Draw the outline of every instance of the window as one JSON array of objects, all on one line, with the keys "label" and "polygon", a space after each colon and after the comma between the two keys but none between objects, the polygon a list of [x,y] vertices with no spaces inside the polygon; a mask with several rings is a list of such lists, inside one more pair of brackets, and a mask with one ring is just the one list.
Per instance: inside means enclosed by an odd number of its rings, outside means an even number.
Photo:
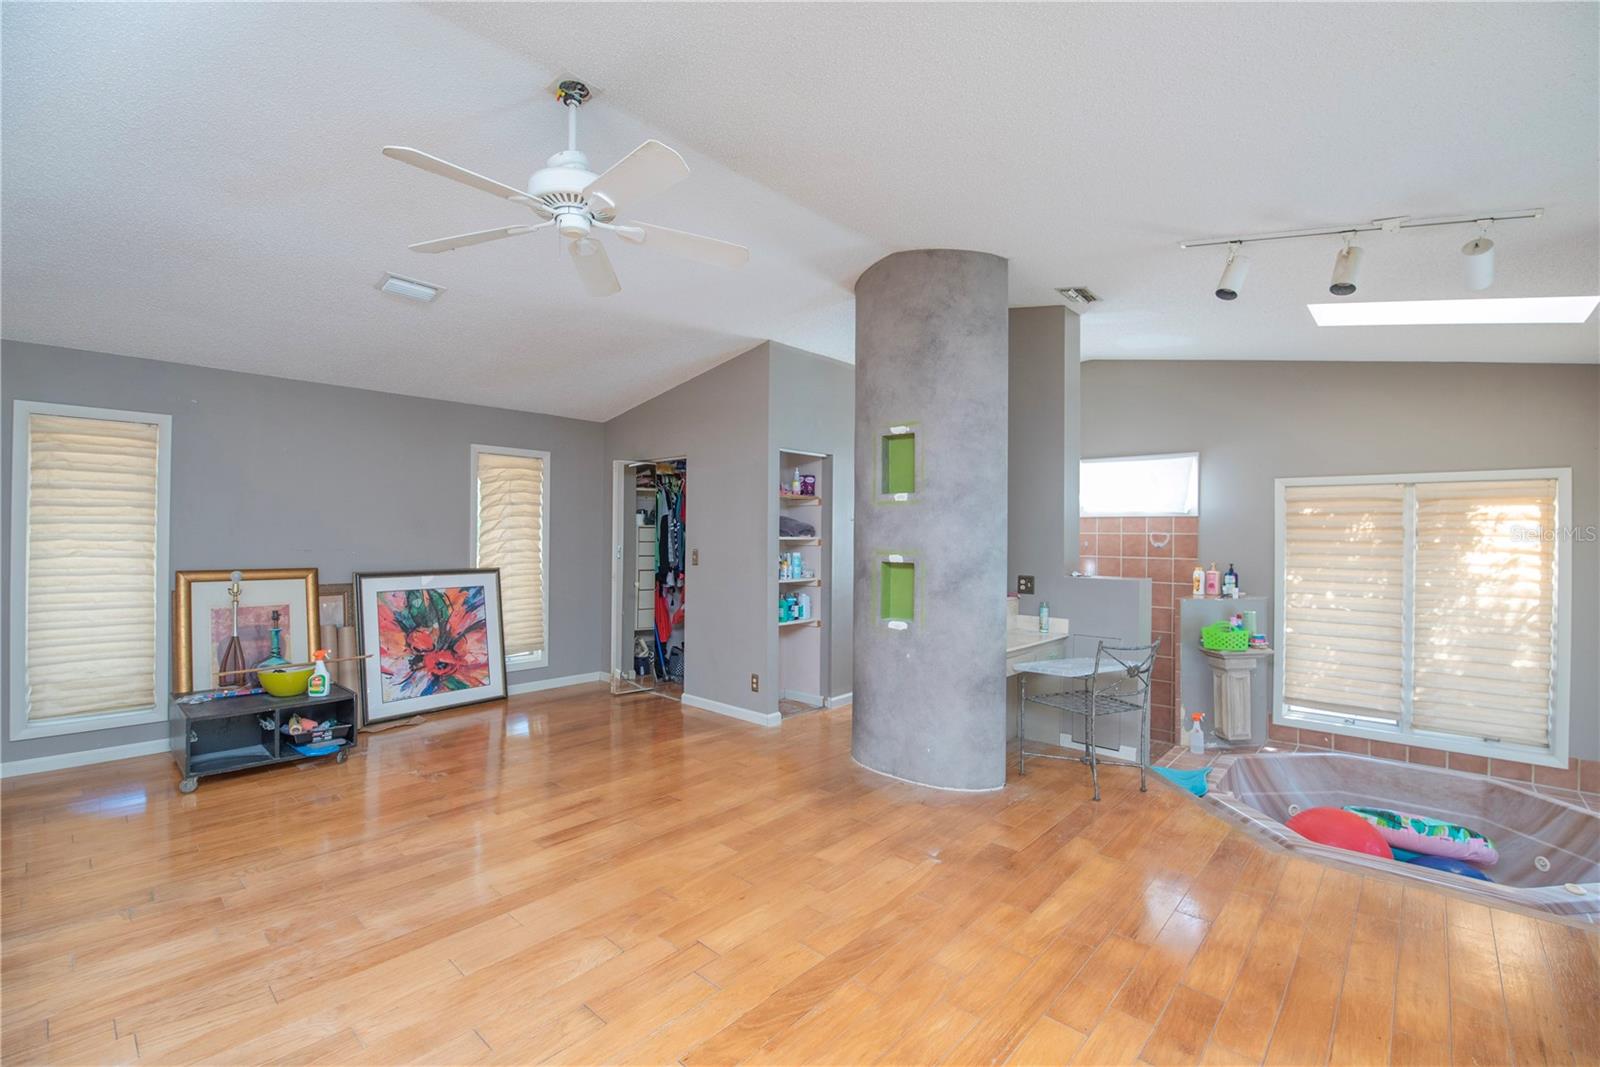
[{"label": "window", "polygon": [[500,568],[502,614],[507,667],[512,670],[541,666],[546,662],[547,577],[546,572],[546,511],[549,453],[473,446],[475,485],[474,557],[476,566]]},{"label": "window", "polygon": [[1570,470],[1278,480],[1277,642],[1282,661],[1277,676],[1279,721],[1450,750],[1565,765],[1568,697],[1565,656],[1570,583],[1559,525],[1570,512]]},{"label": "window", "polygon": [[1085,516],[1198,515],[1199,466],[1197,453],[1083,460],[1080,464],[1080,514]]},{"label": "window", "polygon": [[11,694],[12,737],[29,738],[164,721],[167,713],[169,600],[166,591],[170,416],[17,401],[14,409]]}]

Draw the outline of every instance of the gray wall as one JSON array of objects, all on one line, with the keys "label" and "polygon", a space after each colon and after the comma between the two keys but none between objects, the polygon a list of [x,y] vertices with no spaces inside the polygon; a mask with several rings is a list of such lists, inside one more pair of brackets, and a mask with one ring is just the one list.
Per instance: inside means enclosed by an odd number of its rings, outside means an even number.
[{"label": "gray wall", "polygon": [[[601,424],[161,362],[6,341],[1,348],[0,398],[3,402],[5,579],[9,604],[12,400],[21,399],[163,413],[173,416],[171,566],[176,570],[316,566],[323,581],[345,583],[353,572],[466,566],[469,561],[472,517],[471,444],[497,445],[550,451],[549,607],[548,667],[510,675],[512,683],[598,671],[604,669],[603,625],[608,608],[607,482]],[[11,742],[7,715],[4,761],[156,740],[165,734],[164,724]]]},{"label": "gray wall", "polygon": [[[1275,477],[1571,466],[1574,513],[1569,522],[1580,527],[1600,524],[1600,367],[1563,365],[1094,361],[1083,365],[1083,456],[1090,457],[1193,451],[1200,452],[1200,557],[1237,565],[1245,592],[1269,598],[1263,629],[1272,632]],[[1593,540],[1570,542],[1573,564],[1571,755],[1600,759],[1600,545]]]},{"label": "gray wall", "polygon": [[1078,498],[1081,418],[1080,405],[1079,318],[1062,305],[1009,310],[1009,425],[1008,564],[1007,591],[1014,592],[1018,574],[1034,575],[1036,596],[1021,598],[1020,613],[1036,615],[1040,597],[1051,603],[1052,613],[1071,622],[1069,573],[1077,566],[1080,542]]},{"label": "gray wall", "polygon": [[[856,422],[855,667],[852,755],[866,767],[911,781],[944,788],[997,789],[1005,782],[1004,597],[1006,581],[1008,405],[1006,261],[981,252],[924,250],[892,254],[868,269],[856,283]],[[892,425],[915,424],[917,457],[915,495],[909,502],[880,498],[877,471],[881,437]],[[879,572],[885,554],[902,554],[915,564],[915,616],[907,628],[895,629],[880,619]]]},{"label": "gray wall", "polygon": [[[769,347],[764,343],[612,419],[605,426],[605,455],[609,461],[686,457],[686,547],[699,553],[699,564],[687,568],[685,595],[685,694],[760,712],[777,711],[776,670],[769,670],[765,620],[776,615],[766,602],[772,553],[767,535],[769,503],[776,491],[767,481]],[[759,694],[750,692],[749,677],[753,673],[772,678]]]},{"label": "gray wall", "polygon": [[[832,528],[824,534],[830,553],[829,608],[823,622],[829,634],[830,677],[824,696],[839,697],[852,691],[852,602],[854,495],[854,366],[773,342],[768,345],[770,356],[770,426],[768,483],[769,545],[777,537],[776,485],[780,482],[776,451],[786,448],[832,455],[832,483],[827,492]],[[776,673],[778,638],[774,609],[769,640],[770,675]],[[776,603],[775,576],[769,594]]]}]

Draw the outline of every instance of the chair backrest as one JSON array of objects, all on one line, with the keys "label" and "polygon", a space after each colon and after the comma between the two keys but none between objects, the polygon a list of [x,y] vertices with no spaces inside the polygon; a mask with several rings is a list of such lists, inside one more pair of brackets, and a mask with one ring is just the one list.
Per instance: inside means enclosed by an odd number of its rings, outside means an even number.
[{"label": "chair backrest", "polygon": [[1103,694],[1122,690],[1132,679],[1142,696],[1149,694],[1153,666],[1161,641],[1158,636],[1152,644],[1144,646],[1124,646],[1110,645],[1102,640],[1097,645],[1093,686],[1096,693]]}]

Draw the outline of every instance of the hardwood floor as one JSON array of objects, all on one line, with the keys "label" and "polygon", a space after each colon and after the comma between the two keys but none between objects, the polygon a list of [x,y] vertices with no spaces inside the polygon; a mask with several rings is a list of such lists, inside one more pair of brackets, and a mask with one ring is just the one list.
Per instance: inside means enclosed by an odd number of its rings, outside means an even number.
[{"label": "hardwood floor", "polygon": [[652,697],[613,698],[589,685],[433,717],[420,726],[371,735],[348,764],[297,765],[205,782],[193,796],[177,794],[171,761],[157,757],[5,781],[3,795],[3,1051],[5,1063],[608,1063],[1161,1064],[1600,1063],[1600,944],[1595,934],[1266,850],[1161,783],[1140,796],[1133,771],[1103,770],[1104,802],[1094,805],[1080,765],[1040,760],[1002,793],[952,796],[866,773],[849,760],[849,708],[794,717],[775,730],[748,726]]}]

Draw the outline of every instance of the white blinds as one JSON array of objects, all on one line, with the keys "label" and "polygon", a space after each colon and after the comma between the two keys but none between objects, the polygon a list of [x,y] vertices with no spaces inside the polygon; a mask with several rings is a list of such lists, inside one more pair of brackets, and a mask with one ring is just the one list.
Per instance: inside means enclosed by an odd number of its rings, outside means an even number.
[{"label": "white blinds", "polygon": [[30,722],[154,706],[158,610],[163,583],[157,573],[160,429],[156,424],[37,414],[28,415],[28,478],[26,502],[26,649],[27,715]]},{"label": "white blinds", "polygon": [[500,568],[505,651],[508,657],[543,651],[545,645],[543,531],[545,460],[537,456],[480,451],[477,456],[477,565]]},{"label": "white blinds", "polygon": [[1300,707],[1398,722],[1402,713],[1406,487],[1398,484],[1295,486],[1284,489],[1284,701]]},{"label": "white blinds", "polygon": [[1555,543],[1540,534],[1555,531],[1557,484],[1553,479],[1500,482],[1439,482],[1417,484],[1413,722],[1414,728],[1542,746],[1548,745],[1554,669],[1555,587]]}]

